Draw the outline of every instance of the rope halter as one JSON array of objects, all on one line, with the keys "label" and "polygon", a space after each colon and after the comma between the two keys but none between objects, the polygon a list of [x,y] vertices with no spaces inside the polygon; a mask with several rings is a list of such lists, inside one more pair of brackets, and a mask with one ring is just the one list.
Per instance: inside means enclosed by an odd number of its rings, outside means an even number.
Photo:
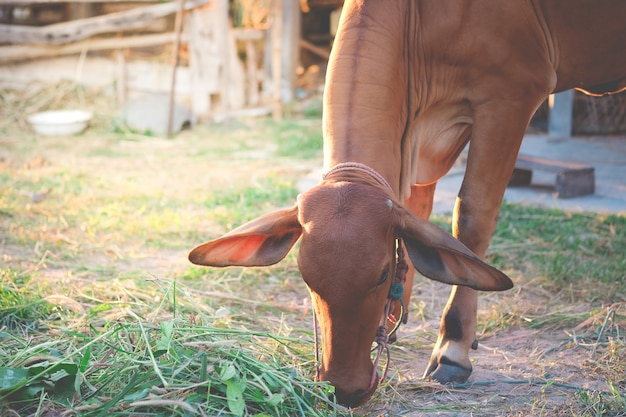
[{"label": "rope halter", "polygon": [[[376,349],[376,356],[374,362],[374,368],[369,387],[368,392],[373,389],[376,384],[378,374],[377,370],[380,358],[384,350],[387,357],[386,364],[381,378],[381,382],[386,378],[390,362],[390,356],[389,339],[398,329],[402,321],[402,317],[404,316],[405,308],[403,300],[404,286],[408,269],[408,265],[406,261],[401,239],[396,239],[396,261],[395,265],[394,278],[389,291],[387,301],[384,308],[384,313],[377,331],[375,341],[377,345]],[[399,317],[393,317],[392,314],[394,301],[400,302],[401,312]],[[388,334],[387,327],[387,321],[395,321],[394,328]]]}]

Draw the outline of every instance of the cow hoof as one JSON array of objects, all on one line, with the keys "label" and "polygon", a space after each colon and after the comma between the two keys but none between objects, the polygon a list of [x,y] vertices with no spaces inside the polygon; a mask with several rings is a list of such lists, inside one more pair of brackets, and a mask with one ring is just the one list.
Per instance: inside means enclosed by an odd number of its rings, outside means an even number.
[{"label": "cow hoof", "polygon": [[444,356],[442,356],[438,363],[436,359],[432,359],[424,375],[424,379],[436,381],[442,384],[461,383],[465,383],[471,374],[472,370],[471,364],[468,369],[468,367],[463,366],[456,362],[451,360]]}]

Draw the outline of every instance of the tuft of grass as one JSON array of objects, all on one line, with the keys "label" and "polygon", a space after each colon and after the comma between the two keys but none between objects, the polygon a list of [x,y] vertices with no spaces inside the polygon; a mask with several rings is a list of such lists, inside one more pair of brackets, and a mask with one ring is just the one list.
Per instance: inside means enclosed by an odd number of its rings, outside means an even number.
[{"label": "tuft of grass", "polygon": [[581,391],[576,394],[575,399],[571,407],[571,417],[626,417],[626,395],[622,394],[613,384],[609,384],[610,388],[610,393],[594,391]]},{"label": "tuft of grass", "polygon": [[54,306],[47,302],[37,290],[32,288],[33,280],[29,275],[24,274],[20,274],[11,269],[0,269],[0,329],[4,330],[3,334],[0,338],[9,337],[7,331],[23,331],[26,329],[34,329],[38,327],[38,321],[47,317],[53,311]]}]

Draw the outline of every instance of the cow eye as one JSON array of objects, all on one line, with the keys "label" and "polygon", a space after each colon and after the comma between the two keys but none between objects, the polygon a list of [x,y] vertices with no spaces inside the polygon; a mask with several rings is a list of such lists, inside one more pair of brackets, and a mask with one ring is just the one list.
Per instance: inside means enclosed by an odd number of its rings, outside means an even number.
[{"label": "cow eye", "polygon": [[378,285],[377,286],[382,284],[387,280],[388,276],[388,269],[385,269],[381,275],[380,279],[379,280],[376,285]]}]

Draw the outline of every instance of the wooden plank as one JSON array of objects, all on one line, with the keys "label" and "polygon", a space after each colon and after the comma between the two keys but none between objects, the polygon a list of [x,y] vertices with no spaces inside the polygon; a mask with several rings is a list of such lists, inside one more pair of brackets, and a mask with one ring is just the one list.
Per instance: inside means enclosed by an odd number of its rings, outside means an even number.
[{"label": "wooden plank", "polygon": [[554,173],[569,170],[582,170],[590,168],[590,166],[583,164],[568,161],[543,158],[539,157],[520,154],[517,159],[515,167],[519,169],[532,170],[540,170]]},{"label": "wooden plank", "polygon": [[301,38],[300,43],[300,47],[309,51],[313,53],[326,60],[328,60],[330,56],[330,50],[325,48],[319,47],[310,42],[307,41]]},{"label": "wooden plank", "polygon": [[532,170],[521,169],[519,168],[515,168],[510,179],[509,178],[508,187],[525,186],[530,185],[532,180]]},{"label": "wooden plank", "polygon": [[298,81],[297,70],[299,64],[301,48],[299,42],[301,38],[301,10],[298,2],[284,0],[282,6],[282,36],[281,40],[282,56],[281,60],[282,70],[281,98],[285,103],[294,100]]},{"label": "wooden plank", "polygon": [[595,175],[593,167],[586,165],[568,161],[548,159],[544,158],[525,155],[519,155],[512,175],[507,186],[515,186],[530,185],[533,171],[542,171],[556,173],[555,188],[557,198],[568,198],[581,196],[595,193]]},{"label": "wooden plank", "polygon": [[90,51],[144,47],[164,44],[173,42],[175,38],[174,33],[161,33],[163,34],[144,35],[119,38],[95,39],[86,40],[61,46],[8,46],[0,47],[0,64],[23,60],[51,57],[55,57],[80,53],[85,50]]},{"label": "wooden plank", "polygon": [[214,119],[218,115],[229,115],[230,111],[242,108],[245,103],[245,77],[243,68],[237,52],[236,43],[233,33],[228,24],[228,0],[215,0],[211,8],[196,9],[188,15],[189,47],[189,66],[192,77],[193,92],[192,101],[192,112],[200,119],[212,116]]},{"label": "wooden plank", "polygon": [[[191,76],[192,84],[196,86],[192,93],[191,106],[191,110],[193,114],[201,118],[206,117],[210,111],[211,105],[210,94],[216,92],[217,88],[216,82],[218,78],[221,61],[217,46],[213,40],[214,34],[210,29],[213,22],[214,9],[199,9],[193,11],[186,16],[185,29],[189,35],[188,54],[189,52],[189,67]],[[202,21],[207,24],[207,31],[202,31]]]},{"label": "wooden plank", "polygon": [[[139,7],[132,9],[100,16],[39,27],[0,24],[0,43],[22,43],[42,45],[58,45],[85,39],[93,35],[141,28],[150,24],[159,18],[166,16],[175,12],[177,8],[177,3],[165,3]],[[213,0],[188,0],[185,6],[186,11],[209,3]]]},{"label": "wooden plank", "polygon": [[[238,54],[237,44],[228,23],[228,18],[224,17],[221,21],[225,24],[226,30],[225,61],[223,79],[222,83],[224,86],[221,110],[227,112],[240,109],[244,107],[246,98],[246,79],[244,66]],[[228,11],[228,0],[219,0],[224,3],[223,8]]]},{"label": "wooden plank", "polygon": [[558,173],[556,177],[556,186],[555,184],[557,198],[568,198],[581,196],[595,193],[595,177],[593,168],[585,170],[571,171],[566,171]]}]

